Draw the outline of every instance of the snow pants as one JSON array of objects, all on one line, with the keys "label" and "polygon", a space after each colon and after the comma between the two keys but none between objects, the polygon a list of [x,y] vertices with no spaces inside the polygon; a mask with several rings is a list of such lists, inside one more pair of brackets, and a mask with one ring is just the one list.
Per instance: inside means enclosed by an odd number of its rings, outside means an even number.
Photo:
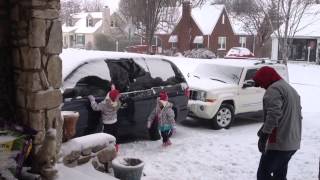
[{"label": "snow pants", "polygon": [[161,131],[161,134],[163,143],[166,143],[172,135],[172,130],[167,130],[165,131]]},{"label": "snow pants", "polygon": [[109,134],[113,135],[116,139],[117,137],[118,127],[118,123],[116,122],[117,123],[109,124],[104,124],[103,128],[103,132]]},{"label": "snow pants", "polygon": [[295,154],[296,150],[292,151],[282,151],[272,150],[268,150],[263,154],[262,153],[261,157],[257,174],[257,180],[287,180],[286,176],[287,174],[288,164],[292,156]]}]

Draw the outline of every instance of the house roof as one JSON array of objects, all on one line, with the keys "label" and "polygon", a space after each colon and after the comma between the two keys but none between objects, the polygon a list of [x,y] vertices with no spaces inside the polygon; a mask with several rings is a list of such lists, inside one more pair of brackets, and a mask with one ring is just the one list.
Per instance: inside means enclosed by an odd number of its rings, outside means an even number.
[{"label": "house roof", "polygon": [[102,25],[102,20],[100,20],[96,23],[95,24],[95,25],[91,27],[87,27],[86,24],[83,25],[78,28],[77,29],[75,32],[75,33],[79,33],[88,34],[96,32]]},{"label": "house roof", "polygon": [[[203,35],[210,35],[214,29],[225,7],[224,5],[204,5],[201,7],[192,8],[191,12],[191,16],[201,31]],[[160,22],[157,28],[156,34],[171,34],[174,29],[181,19],[182,17],[182,11],[183,11],[182,7],[170,7],[168,8],[164,8],[164,10],[162,10],[163,14],[164,15],[160,15]],[[171,11],[171,13],[168,13],[168,11]],[[167,14],[172,14],[169,16]]]},{"label": "house roof", "polygon": [[196,23],[203,34],[204,35],[210,35],[214,29],[225,7],[224,5],[203,5],[205,6],[194,8],[193,9],[192,8],[191,15],[195,22]]},{"label": "house roof", "polygon": [[[313,4],[315,5],[311,5],[306,8],[304,13],[301,18],[299,25],[297,26],[294,25],[295,22],[290,22],[291,25],[289,25],[289,28],[292,24],[293,27],[297,27],[297,29],[294,35],[295,38],[311,38],[320,37],[320,4]],[[280,35],[284,34],[282,33],[284,29],[284,25],[283,24],[280,28]],[[272,35],[274,38],[278,32],[279,31],[275,31]]]},{"label": "house roof", "polygon": [[[76,20],[74,26],[68,26],[65,24],[63,24],[62,29],[63,33],[69,33],[73,32],[74,33],[79,33],[86,34],[95,33],[102,25],[103,12],[89,12],[87,13],[83,12],[81,13],[72,14],[71,17],[72,18]],[[98,19],[98,20],[94,25],[94,26],[87,27],[86,20],[87,16],[88,16],[94,19]]]}]

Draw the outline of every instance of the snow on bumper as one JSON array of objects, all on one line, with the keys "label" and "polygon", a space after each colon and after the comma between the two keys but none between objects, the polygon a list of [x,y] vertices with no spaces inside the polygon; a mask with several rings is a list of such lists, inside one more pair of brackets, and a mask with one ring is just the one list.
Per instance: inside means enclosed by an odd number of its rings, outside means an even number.
[{"label": "snow on bumper", "polygon": [[197,100],[189,100],[188,103],[189,112],[191,116],[193,116],[205,119],[212,119],[217,112],[219,108],[219,106],[217,102],[205,102]]}]

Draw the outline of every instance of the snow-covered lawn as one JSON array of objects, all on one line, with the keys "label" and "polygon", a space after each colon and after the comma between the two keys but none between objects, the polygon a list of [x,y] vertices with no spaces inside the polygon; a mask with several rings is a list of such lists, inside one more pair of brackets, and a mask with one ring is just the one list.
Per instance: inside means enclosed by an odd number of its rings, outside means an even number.
[{"label": "snow-covered lawn", "polygon": [[[212,130],[204,123],[198,120],[189,118],[185,121],[177,125],[177,132],[172,139],[173,145],[167,148],[161,148],[161,141],[143,141],[124,144],[120,146],[120,156],[138,157],[145,161],[145,164],[143,180],[248,180],[255,179],[260,156],[257,146],[257,137],[256,133],[262,123],[251,120],[238,119],[233,126],[228,130]],[[289,64],[289,72],[290,82],[297,90],[301,96],[303,109],[303,128],[302,147],[293,157],[289,164],[288,177],[289,180],[308,180],[317,179],[320,151],[320,110],[319,106],[320,98],[320,66],[299,64]],[[175,62],[185,75],[192,70],[197,62],[176,60]]]}]

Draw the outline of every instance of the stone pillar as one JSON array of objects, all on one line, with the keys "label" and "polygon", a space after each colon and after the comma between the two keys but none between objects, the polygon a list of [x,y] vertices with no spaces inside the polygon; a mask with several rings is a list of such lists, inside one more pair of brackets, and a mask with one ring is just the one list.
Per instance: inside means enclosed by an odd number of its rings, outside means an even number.
[{"label": "stone pillar", "polygon": [[62,63],[59,55],[62,51],[62,33],[61,24],[59,17],[60,4],[59,0],[10,0],[11,14],[11,24],[12,28],[11,32],[12,46],[12,53],[14,65],[15,83],[15,90],[17,110],[17,119],[22,121],[26,125],[35,129],[38,131],[33,143],[33,156],[44,142],[46,132],[51,128],[62,129],[60,110],[60,106],[62,101],[62,96],[59,89],[61,85],[62,75]]}]

